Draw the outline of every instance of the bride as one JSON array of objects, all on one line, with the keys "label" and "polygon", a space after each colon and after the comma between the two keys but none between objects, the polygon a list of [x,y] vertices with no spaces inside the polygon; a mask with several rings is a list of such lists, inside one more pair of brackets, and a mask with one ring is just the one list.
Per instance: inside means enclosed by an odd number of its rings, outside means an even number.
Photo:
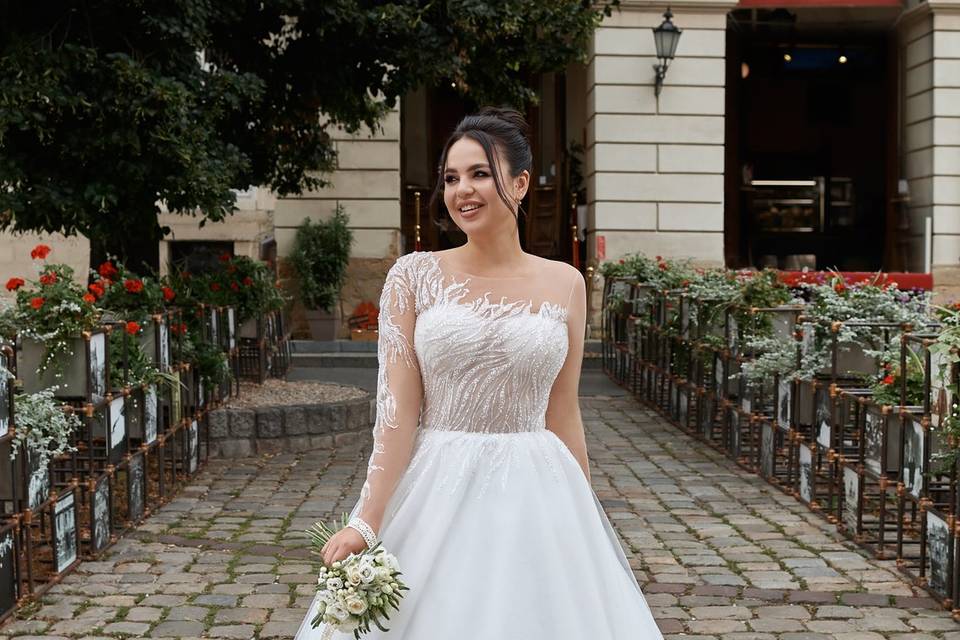
[{"label": "bride", "polygon": [[[409,590],[387,623],[388,633],[374,629],[366,638],[393,640],[658,640],[662,638],[617,538],[593,491],[578,396],[586,317],[585,279],[572,266],[527,254],[521,249],[518,226],[519,205],[529,186],[532,158],[523,118],[516,111],[487,108],[462,120],[444,147],[435,199],[469,239],[464,246],[440,252],[416,252],[400,257],[388,272],[380,301],[377,415],[366,480],[348,526],[329,539],[321,554],[327,565],[382,541],[386,550],[396,555]],[[317,603],[314,599],[295,640],[320,640],[325,628],[311,628]],[[334,633],[336,639],[352,638],[352,634]]]}]

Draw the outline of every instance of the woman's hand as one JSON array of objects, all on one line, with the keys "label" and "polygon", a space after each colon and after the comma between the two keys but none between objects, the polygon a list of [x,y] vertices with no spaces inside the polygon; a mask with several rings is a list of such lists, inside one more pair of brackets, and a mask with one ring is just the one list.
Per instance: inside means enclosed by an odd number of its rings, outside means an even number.
[{"label": "woman's hand", "polygon": [[323,561],[326,566],[330,567],[334,562],[342,560],[352,553],[358,554],[367,549],[367,545],[360,533],[351,527],[344,527],[330,538],[321,550]]}]

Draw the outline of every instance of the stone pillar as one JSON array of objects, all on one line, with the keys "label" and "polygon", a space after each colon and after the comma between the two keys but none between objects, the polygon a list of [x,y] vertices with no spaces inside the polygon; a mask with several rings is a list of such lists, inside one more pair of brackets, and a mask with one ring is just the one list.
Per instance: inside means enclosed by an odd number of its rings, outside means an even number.
[{"label": "stone pillar", "polygon": [[903,73],[903,134],[904,174],[909,183],[911,230],[911,269],[924,270],[924,228],[926,220],[932,221],[932,267],[938,297],[942,300],[960,297],[960,0],[916,4],[904,15],[899,32]]},{"label": "stone pillar", "polygon": [[[593,36],[587,75],[587,102],[588,262],[597,263],[637,251],[668,257],[691,258],[702,264],[720,265],[723,261],[725,67],[726,13],[737,4],[729,0],[672,3],[673,21],[683,32],[659,97],[654,96],[656,54],[652,29],[663,21],[664,4],[625,0],[612,16],[604,20]],[[596,312],[601,285],[598,281],[590,307]]]}]

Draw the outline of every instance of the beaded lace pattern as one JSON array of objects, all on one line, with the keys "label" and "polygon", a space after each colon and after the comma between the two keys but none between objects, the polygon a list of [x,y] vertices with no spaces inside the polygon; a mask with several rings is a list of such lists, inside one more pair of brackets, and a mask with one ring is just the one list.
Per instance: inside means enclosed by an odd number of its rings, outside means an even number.
[{"label": "beaded lace pattern", "polygon": [[573,270],[563,279],[484,278],[445,270],[442,256],[429,252],[416,252],[400,257],[388,272],[380,301],[378,357],[379,362],[374,443],[359,506],[361,515],[371,499],[382,509],[410,456],[417,429],[470,433],[515,433],[543,431],[551,388],[566,359],[568,348],[567,311],[572,290]]}]

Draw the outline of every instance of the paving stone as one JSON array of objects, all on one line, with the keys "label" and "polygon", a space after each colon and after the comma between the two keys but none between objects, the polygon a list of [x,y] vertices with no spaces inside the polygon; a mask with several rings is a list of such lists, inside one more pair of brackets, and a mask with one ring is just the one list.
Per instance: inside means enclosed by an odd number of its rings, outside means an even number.
[{"label": "paving stone", "polygon": [[141,636],[147,632],[150,628],[150,624],[135,622],[117,622],[106,625],[102,631],[107,634],[121,634],[126,635]]},{"label": "paving stone", "polygon": [[237,623],[260,624],[266,622],[269,612],[265,609],[259,609],[241,607],[229,609],[221,609],[216,613],[214,623]]},{"label": "paving stone", "polygon": [[253,637],[255,630],[254,625],[226,625],[222,626],[215,626],[210,628],[207,633],[210,637],[225,638],[229,638],[241,640],[246,640]]},{"label": "paving stone", "polygon": [[174,638],[199,637],[204,633],[205,627],[203,623],[191,621],[163,621],[151,630],[151,637],[158,638],[169,637]]},{"label": "paving stone", "polygon": [[151,622],[159,620],[162,616],[163,612],[161,609],[152,607],[134,607],[129,610],[124,619],[128,621],[145,622]]}]

